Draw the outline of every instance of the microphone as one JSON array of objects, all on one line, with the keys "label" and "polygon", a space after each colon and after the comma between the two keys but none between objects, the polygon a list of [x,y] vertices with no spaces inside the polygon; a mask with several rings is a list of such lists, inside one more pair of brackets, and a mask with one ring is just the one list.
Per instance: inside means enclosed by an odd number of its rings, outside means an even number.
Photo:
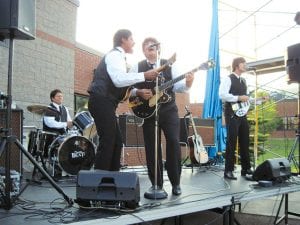
[{"label": "microphone", "polygon": [[160,46],[160,43],[158,42],[156,43],[154,43],[148,46],[148,48],[152,48],[158,46]]},{"label": "microphone", "polygon": [[256,71],[256,67],[246,66],[246,70],[249,71]]}]

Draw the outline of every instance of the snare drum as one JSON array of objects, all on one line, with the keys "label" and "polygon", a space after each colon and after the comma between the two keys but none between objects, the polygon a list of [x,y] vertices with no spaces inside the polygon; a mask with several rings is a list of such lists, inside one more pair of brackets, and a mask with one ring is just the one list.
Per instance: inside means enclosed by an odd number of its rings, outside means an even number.
[{"label": "snare drum", "polygon": [[55,168],[57,164],[62,170],[71,175],[77,175],[80,170],[89,170],[93,166],[95,155],[95,148],[92,142],[86,138],[81,136],[68,136],[70,137],[62,136],[58,136],[53,142],[49,148],[49,161],[53,168]]},{"label": "snare drum", "polygon": [[97,132],[95,124],[93,119],[89,112],[85,111],[78,113],[75,117],[73,121],[73,123],[80,131],[83,136],[89,139],[91,139],[96,136]]}]

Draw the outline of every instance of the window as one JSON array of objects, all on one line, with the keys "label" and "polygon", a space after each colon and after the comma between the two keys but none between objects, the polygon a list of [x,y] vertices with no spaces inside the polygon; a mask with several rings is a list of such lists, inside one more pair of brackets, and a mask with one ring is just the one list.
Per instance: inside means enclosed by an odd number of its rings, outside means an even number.
[{"label": "window", "polygon": [[77,94],[75,94],[74,97],[74,107],[75,107],[74,111],[75,115],[79,112],[86,111],[88,111],[88,96],[81,95]]}]

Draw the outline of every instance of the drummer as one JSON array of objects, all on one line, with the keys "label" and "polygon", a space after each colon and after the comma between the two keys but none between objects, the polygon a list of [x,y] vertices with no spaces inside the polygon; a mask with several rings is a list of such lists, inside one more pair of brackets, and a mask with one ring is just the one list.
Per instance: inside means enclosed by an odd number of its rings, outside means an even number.
[{"label": "drummer", "polygon": [[57,89],[56,89],[52,91],[51,90],[50,97],[51,102],[49,105],[43,116],[43,131],[52,132],[56,133],[60,135],[66,134],[67,129],[72,127],[73,125],[71,117],[68,109],[62,104],[63,102],[63,94],[61,90]]}]

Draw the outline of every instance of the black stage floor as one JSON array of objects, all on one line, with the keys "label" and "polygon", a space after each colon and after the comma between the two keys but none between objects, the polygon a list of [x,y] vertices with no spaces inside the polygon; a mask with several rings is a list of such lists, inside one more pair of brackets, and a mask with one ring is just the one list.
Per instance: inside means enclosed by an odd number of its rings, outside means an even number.
[{"label": "black stage floor", "polygon": [[[66,203],[62,195],[55,190],[50,183],[45,180],[41,180],[43,184],[36,184],[31,182],[23,191],[10,210],[0,209],[0,225],[15,225],[19,224],[28,225],[64,224],[64,223],[85,225],[102,224],[134,224],[138,223],[155,224],[150,221],[173,217],[178,219],[177,224],[184,224],[180,221],[183,216],[194,213],[212,209],[223,209],[244,201],[250,201],[265,198],[272,196],[278,196],[300,191],[300,178],[296,176],[292,176],[289,180],[276,184],[271,187],[260,187],[257,182],[249,181],[242,177],[238,177],[238,181],[232,181],[224,180],[223,175],[223,169],[218,167],[200,168],[183,168],[181,181],[182,195],[178,196],[171,195],[171,187],[166,174],[164,187],[169,196],[163,200],[148,200],[143,197],[144,192],[150,187],[150,183],[145,168],[140,168],[128,168],[121,171],[124,172],[136,172],[139,178],[141,199],[138,208],[122,210],[118,209],[111,210],[103,209],[90,209],[86,210],[80,209],[76,203],[70,208]],[[57,183],[67,196],[73,199],[76,198],[76,177],[65,177]],[[299,209],[292,209],[290,206],[290,210],[298,211],[299,214]]]}]

